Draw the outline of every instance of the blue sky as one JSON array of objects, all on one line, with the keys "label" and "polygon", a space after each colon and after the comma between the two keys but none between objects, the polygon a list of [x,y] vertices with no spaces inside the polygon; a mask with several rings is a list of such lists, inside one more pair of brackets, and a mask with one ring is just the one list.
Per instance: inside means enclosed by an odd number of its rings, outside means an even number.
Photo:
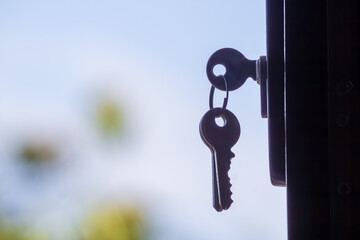
[{"label": "blue sky", "polygon": [[[46,222],[57,230],[67,217],[52,210],[54,205],[69,206],[68,214],[76,215],[76,203],[90,199],[102,200],[108,198],[119,198],[123,201],[143,202],[155,227],[163,230],[155,239],[204,239],[208,240],[225,239],[286,239],[286,212],[285,189],[271,186],[269,177],[267,139],[267,120],[261,118],[259,86],[250,79],[239,89],[230,93],[228,108],[238,117],[242,128],[240,140],[232,150],[236,154],[230,171],[234,203],[227,212],[218,213],[212,208],[210,151],[201,141],[198,130],[198,123],[208,108],[208,97],[210,86],[205,73],[206,62],[213,52],[224,47],[236,48],[251,60],[266,54],[265,1],[194,1],[0,1],[0,113],[1,160],[5,167],[0,172],[0,209],[10,209],[28,216],[36,215],[36,222],[40,225]],[[37,194],[28,190],[28,183],[17,172],[11,161],[11,149],[22,139],[38,134],[45,139],[60,142],[66,167],[47,179],[47,183],[30,187],[38,190]],[[131,142],[127,145],[116,145],[106,146],[91,129],[88,119],[92,105],[100,96],[112,98],[124,105]],[[222,104],[223,93],[216,91],[216,105]],[[39,214],[37,210],[47,208],[47,213]],[[117,162],[112,159],[126,159]]]}]

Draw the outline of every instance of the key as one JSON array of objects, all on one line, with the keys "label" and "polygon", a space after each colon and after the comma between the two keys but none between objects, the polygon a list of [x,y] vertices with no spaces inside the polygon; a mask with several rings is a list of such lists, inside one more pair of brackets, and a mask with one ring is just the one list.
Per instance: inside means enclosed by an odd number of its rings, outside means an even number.
[{"label": "key", "polygon": [[[199,128],[201,137],[204,142],[210,149],[212,156],[212,169],[213,177],[212,181],[213,187],[213,207],[219,212],[229,208],[233,201],[231,198],[232,193],[230,189],[232,187],[228,173],[230,166],[231,160],[235,155],[231,150],[238,140],[240,136],[240,125],[235,115],[227,109],[217,108],[212,108],[201,119]],[[218,117],[222,117],[224,121],[224,126],[218,126],[215,120]]]}]

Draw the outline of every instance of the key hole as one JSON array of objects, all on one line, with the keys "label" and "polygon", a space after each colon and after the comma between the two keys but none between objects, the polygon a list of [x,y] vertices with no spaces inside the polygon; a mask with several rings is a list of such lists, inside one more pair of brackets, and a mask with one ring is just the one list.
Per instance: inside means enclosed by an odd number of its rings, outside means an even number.
[{"label": "key hole", "polygon": [[225,66],[221,64],[218,64],[214,66],[213,70],[213,74],[218,77],[222,75],[225,75],[226,71],[226,67]]},{"label": "key hole", "polygon": [[226,119],[223,115],[219,115],[221,116],[217,116],[215,119],[215,123],[218,125],[216,126],[223,127],[226,125]]}]

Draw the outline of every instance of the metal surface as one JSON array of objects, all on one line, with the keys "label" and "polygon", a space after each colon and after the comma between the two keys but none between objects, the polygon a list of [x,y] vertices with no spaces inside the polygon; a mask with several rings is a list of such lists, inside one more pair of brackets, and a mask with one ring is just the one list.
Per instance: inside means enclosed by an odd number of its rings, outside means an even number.
[{"label": "metal surface", "polygon": [[285,133],[284,110],[284,29],[284,5],[283,0],[266,0],[266,7],[267,49],[267,106],[268,128],[269,150],[269,156],[270,178],[273,185],[278,186],[286,186],[286,180],[285,149]]},{"label": "metal surface", "polygon": [[266,56],[260,56],[260,57],[256,62],[256,80],[257,82],[260,86],[261,108],[261,114],[262,118],[267,118],[267,71],[267,65]]},{"label": "metal surface", "polygon": [[328,95],[329,119],[328,127],[329,135],[329,147],[328,151],[329,159],[329,167],[330,187],[329,189],[331,206],[330,211],[331,221],[330,226],[332,239],[346,240],[351,239],[360,239],[360,123],[360,94],[359,89],[360,79],[360,19],[359,15],[360,9],[360,4],[358,0],[333,1],[327,1],[328,55],[328,85],[329,97]]},{"label": "metal surface", "polygon": [[330,213],[328,143],[328,112],[327,41],[326,0],[317,1],[307,0],[298,1],[294,0],[286,0],[286,7],[286,85],[286,124],[287,166],[288,234],[290,240],[297,240],[330,239]]},{"label": "metal surface", "polygon": [[286,42],[286,135],[287,169],[288,234],[289,240],[312,240],[319,239],[342,240],[360,240],[360,114],[359,75],[360,44],[359,31],[359,9],[360,5],[358,0],[345,0],[341,1],[329,0],[314,1],[310,0],[286,0],[285,8]]}]

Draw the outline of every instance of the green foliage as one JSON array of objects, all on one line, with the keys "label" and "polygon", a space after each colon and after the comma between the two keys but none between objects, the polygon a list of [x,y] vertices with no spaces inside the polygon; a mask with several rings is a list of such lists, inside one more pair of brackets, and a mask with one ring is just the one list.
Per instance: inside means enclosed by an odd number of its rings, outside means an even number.
[{"label": "green foliage", "polygon": [[107,100],[101,103],[97,110],[97,122],[101,131],[102,132],[106,135],[108,136],[112,136],[117,135],[123,130],[124,124],[124,118],[123,111],[115,102]]},{"label": "green foliage", "polygon": [[0,239],[3,240],[49,240],[49,238],[42,234],[28,229],[28,228],[13,224],[8,223],[2,220],[0,220]]},{"label": "green foliage", "polygon": [[89,217],[84,225],[83,229],[82,240],[144,240],[144,222],[143,218],[137,209],[133,208],[110,207],[103,209],[97,211]]},{"label": "green foliage", "polygon": [[30,142],[23,146],[20,153],[22,159],[29,163],[40,164],[53,161],[56,157],[56,152],[53,146],[49,144],[45,143],[35,142]]}]

